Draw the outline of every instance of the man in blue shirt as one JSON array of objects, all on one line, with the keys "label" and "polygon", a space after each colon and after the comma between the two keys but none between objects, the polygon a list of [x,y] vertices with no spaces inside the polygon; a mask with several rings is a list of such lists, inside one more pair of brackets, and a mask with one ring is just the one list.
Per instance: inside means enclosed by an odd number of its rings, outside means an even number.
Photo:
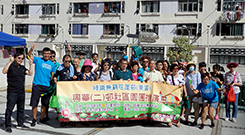
[{"label": "man in blue shirt", "polygon": [[[41,94],[46,93],[48,89],[50,86],[50,82],[54,75],[55,70],[55,66],[53,62],[51,61],[50,60],[51,51],[49,48],[45,47],[42,51],[43,58],[35,57],[31,57],[32,60],[33,58],[33,62],[35,65],[35,73],[33,81],[32,93],[31,97],[30,106],[32,106],[32,110],[33,118],[31,125],[31,126],[35,126],[37,121],[37,117],[36,119],[37,113],[37,108],[39,101],[40,97],[41,99],[42,106],[41,109],[41,114],[40,123],[46,123],[44,116],[49,103],[50,96],[46,95],[41,97]],[[35,44],[33,44],[31,49],[28,53],[29,57],[35,46]]]},{"label": "man in blue shirt", "polygon": [[115,71],[114,75],[113,80],[122,80],[120,79],[125,80],[133,80],[132,72],[129,70],[127,68],[128,61],[124,58],[121,58],[119,62],[120,70]]}]

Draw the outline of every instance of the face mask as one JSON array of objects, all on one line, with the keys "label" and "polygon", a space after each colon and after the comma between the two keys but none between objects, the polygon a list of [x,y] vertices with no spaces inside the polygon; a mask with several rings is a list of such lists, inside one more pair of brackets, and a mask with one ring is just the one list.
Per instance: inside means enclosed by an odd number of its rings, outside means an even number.
[{"label": "face mask", "polygon": [[189,67],[189,71],[194,71],[194,67]]}]

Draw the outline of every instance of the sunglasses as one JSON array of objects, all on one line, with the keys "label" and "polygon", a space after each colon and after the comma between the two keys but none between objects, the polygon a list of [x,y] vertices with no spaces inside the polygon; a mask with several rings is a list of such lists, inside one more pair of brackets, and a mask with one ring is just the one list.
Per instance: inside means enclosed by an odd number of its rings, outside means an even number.
[{"label": "sunglasses", "polygon": [[143,63],[150,62],[148,61],[143,61]]},{"label": "sunglasses", "polygon": [[50,56],[50,58],[55,58],[55,56]]},{"label": "sunglasses", "polygon": [[106,65],[102,65],[105,66],[109,66],[109,64],[104,64]]},{"label": "sunglasses", "polygon": [[63,61],[66,63],[70,63],[72,61]]},{"label": "sunglasses", "polygon": [[179,68],[175,68],[172,70],[179,70]]},{"label": "sunglasses", "polygon": [[236,66],[230,66],[230,68],[236,68]]},{"label": "sunglasses", "polygon": [[25,59],[21,57],[20,57],[17,58],[23,60]]}]

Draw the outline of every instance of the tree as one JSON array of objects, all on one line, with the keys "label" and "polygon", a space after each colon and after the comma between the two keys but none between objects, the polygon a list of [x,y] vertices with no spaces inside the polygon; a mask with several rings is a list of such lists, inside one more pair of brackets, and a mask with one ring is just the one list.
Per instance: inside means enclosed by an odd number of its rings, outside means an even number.
[{"label": "tree", "polygon": [[183,38],[177,39],[174,38],[172,41],[175,45],[175,47],[169,48],[167,55],[169,59],[169,60],[171,63],[175,61],[180,61],[182,62],[187,61],[191,61],[193,57],[192,52],[192,51],[194,48],[194,46],[189,44],[188,38],[184,37]]}]

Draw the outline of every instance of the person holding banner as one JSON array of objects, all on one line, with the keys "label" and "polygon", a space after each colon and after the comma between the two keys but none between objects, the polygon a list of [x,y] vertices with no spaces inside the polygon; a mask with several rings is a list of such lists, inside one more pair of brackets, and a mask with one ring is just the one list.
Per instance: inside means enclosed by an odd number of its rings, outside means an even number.
[{"label": "person holding banner", "polygon": [[[63,64],[62,64],[58,67],[54,76],[54,81],[56,85],[57,83],[57,79],[59,76],[59,81],[69,81],[76,80],[77,78],[77,72],[73,65],[71,64],[71,60],[72,60],[70,55],[64,55],[63,58]],[[60,125],[62,127],[66,125],[66,123],[65,122],[61,122]],[[72,122],[68,123],[72,126],[76,126],[76,124]],[[54,106],[56,105],[57,107],[57,103],[54,102],[52,103],[53,105],[50,104],[50,106]],[[56,96],[56,91],[55,94]]]},{"label": "person holding banner", "polygon": [[201,74],[197,71],[196,70],[196,66],[193,62],[189,62],[186,67],[187,67],[188,71],[189,70],[186,74],[185,79],[185,83],[187,94],[189,97],[190,105],[190,109],[186,109],[185,120],[186,120],[185,123],[187,126],[189,122],[188,121],[189,115],[192,108],[192,103],[193,103],[194,109],[194,111],[195,119],[193,123],[190,124],[194,125],[192,126],[197,125],[197,121],[199,116],[199,103],[197,102],[193,102],[193,99],[197,95],[191,90],[195,90],[197,87],[201,82]]},{"label": "person holding banner", "polygon": [[156,65],[154,60],[150,60],[149,65],[149,70],[144,72],[143,76],[143,80],[147,83],[148,81],[151,82],[159,82],[163,83],[164,81],[162,75],[159,71],[155,70]]},{"label": "person holding banner", "polygon": [[201,74],[202,83],[199,84],[195,90],[194,89],[192,90],[194,94],[196,94],[201,93],[203,104],[203,109],[201,119],[202,119],[202,123],[200,127],[200,129],[203,129],[204,127],[204,123],[206,119],[206,113],[208,112],[209,119],[211,120],[211,127],[213,128],[215,127],[214,120],[214,114],[213,116],[214,109],[216,109],[218,105],[219,98],[217,90],[218,91],[222,90],[221,89],[218,85],[218,84],[213,81],[212,82],[209,78],[210,74],[208,73],[203,73],[205,74]]},{"label": "person holding banner", "polygon": [[133,80],[132,72],[131,71],[127,69],[128,63],[127,59],[123,58],[119,61],[120,70],[115,71],[113,78],[113,80]]},{"label": "person holding banner", "polygon": [[105,58],[107,59],[102,60],[101,70],[97,72],[98,76],[97,74],[97,80],[102,81],[111,81],[113,78],[113,72],[114,71],[110,70],[111,64],[111,62],[109,58]]},{"label": "person holding banner", "polygon": [[24,114],[25,94],[25,85],[24,87],[25,81],[25,75],[27,75],[31,76],[33,72],[32,69],[32,61],[33,60],[29,59],[29,70],[26,69],[25,66],[21,65],[24,59],[24,54],[22,53],[18,53],[18,52],[14,54],[14,56],[13,58],[11,54],[10,56],[10,60],[7,65],[3,68],[2,72],[3,74],[7,74],[7,81],[8,85],[7,90],[7,100],[5,116],[5,131],[10,133],[12,132],[11,125],[11,118],[12,112],[14,108],[15,104],[17,104],[17,124],[18,122],[17,128],[30,128],[24,125]]},{"label": "person holding banner", "polygon": [[[225,89],[228,91],[232,86],[233,88],[236,100],[235,101],[234,103],[233,101],[233,106],[232,119],[230,117],[230,105],[232,102],[226,102],[226,116],[225,121],[228,121],[229,119],[233,122],[235,123],[236,122],[238,106],[238,100],[240,91],[240,87],[242,84],[242,82],[240,74],[235,71],[236,67],[238,67],[238,64],[234,62],[230,62],[232,63],[227,64],[227,68],[231,70],[225,74],[224,85],[225,83],[226,87]],[[227,95],[225,99],[227,100]]]},{"label": "person holding banner", "polygon": [[[167,80],[166,83],[171,85],[180,86],[178,87],[183,87],[184,95],[185,98],[187,95],[187,94],[185,86],[185,82],[184,77],[183,75],[179,73],[179,66],[175,64],[172,64],[170,68],[170,70],[172,73],[172,74],[167,76]],[[180,122],[178,122],[177,125],[178,128],[180,126]],[[168,123],[169,126],[172,126],[172,123]]]},{"label": "person holding banner", "polygon": [[[51,51],[50,48],[46,47],[42,50],[42,52],[43,58],[35,57],[31,57],[32,60],[33,58],[33,62],[35,65],[35,73],[33,81],[32,93],[31,97],[30,106],[32,106],[32,110],[33,118],[31,125],[31,126],[35,126],[37,121],[37,108],[39,101],[40,97],[41,99],[42,106],[41,109],[41,117],[39,122],[44,124],[46,123],[46,119],[45,121],[44,116],[46,112],[47,107],[49,106],[49,102],[50,96],[46,95],[45,96],[41,96],[41,94],[43,94],[47,92],[49,87],[50,87],[50,82],[53,78],[53,77],[55,70],[55,66],[53,62],[51,61],[50,60]],[[32,48],[28,53],[29,57],[31,53],[35,46],[33,43]]]},{"label": "person holding banner", "polygon": [[81,73],[78,77],[78,80],[85,81],[95,81],[97,80],[96,76],[92,71],[93,65],[92,65],[90,60],[85,60],[85,61],[81,69]]}]

